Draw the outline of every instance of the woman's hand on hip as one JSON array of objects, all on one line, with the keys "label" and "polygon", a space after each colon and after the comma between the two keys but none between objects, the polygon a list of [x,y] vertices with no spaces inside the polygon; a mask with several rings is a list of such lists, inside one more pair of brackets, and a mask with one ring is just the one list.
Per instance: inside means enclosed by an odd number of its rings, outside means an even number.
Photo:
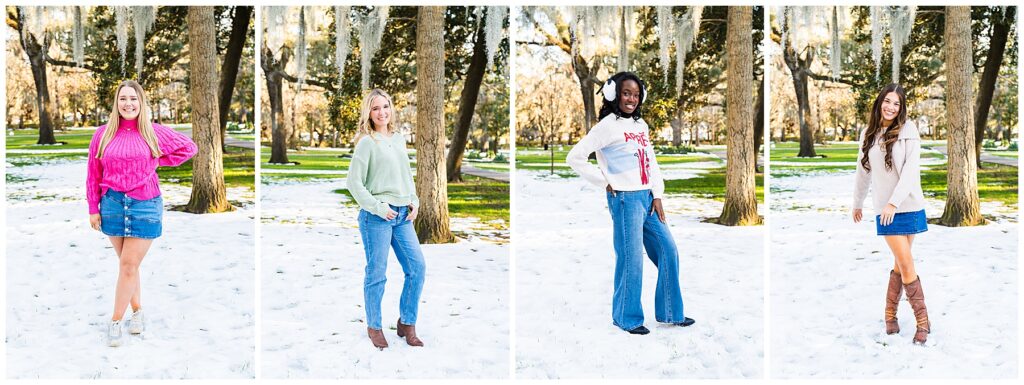
[{"label": "woman's hand on hip", "polygon": [[667,224],[666,218],[662,204],[662,200],[659,198],[655,198],[653,201],[653,209],[657,214],[660,221]]},{"label": "woman's hand on hip", "polygon": [[887,204],[880,215],[881,225],[886,226],[890,225],[893,221],[894,216],[896,212],[897,207],[891,204]]},{"label": "woman's hand on hip", "polygon": [[407,214],[407,219],[408,221],[412,221],[416,219],[418,213],[418,209],[415,205],[409,204],[408,207],[410,211],[408,215]]},{"label": "woman's hand on hip", "polygon": [[100,214],[90,214],[89,219],[90,224],[93,229],[98,231],[100,228],[102,219]]},{"label": "woman's hand on hip", "polygon": [[856,208],[852,210],[852,218],[854,222],[854,223],[858,223],[862,220],[863,216],[862,209],[858,208]]}]

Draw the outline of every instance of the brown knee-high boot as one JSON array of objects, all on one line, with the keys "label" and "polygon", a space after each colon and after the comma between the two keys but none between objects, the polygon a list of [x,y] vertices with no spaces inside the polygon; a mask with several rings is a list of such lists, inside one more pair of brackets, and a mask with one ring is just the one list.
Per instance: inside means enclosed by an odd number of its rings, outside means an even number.
[{"label": "brown knee-high boot", "polygon": [[896,317],[898,303],[903,287],[901,279],[901,275],[893,270],[891,270],[886,297],[885,316],[885,325],[887,334],[894,334],[899,333],[900,329]]},{"label": "brown knee-high boot", "polygon": [[917,329],[912,342],[918,344],[923,344],[927,341],[927,336],[930,332],[930,323],[927,312],[924,295],[919,277],[912,282],[904,285],[905,287],[906,295],[915,315]]}]

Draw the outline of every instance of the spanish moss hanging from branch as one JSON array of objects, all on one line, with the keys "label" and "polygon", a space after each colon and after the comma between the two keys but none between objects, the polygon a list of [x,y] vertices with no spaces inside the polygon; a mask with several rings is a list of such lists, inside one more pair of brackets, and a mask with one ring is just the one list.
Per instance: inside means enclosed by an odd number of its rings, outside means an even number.
[{"label": "spanish moss hanging from branch", "polygon": [[272,55],[278,55],[284,43],[284,28],[286,24],[287,11],[287,7],[281,6],[269,6],[264,8],[266,11],[265,15],[266,21],[266,28],[264,40]]},{"label": "spanish moss hanging from branch", "polygon": [[503,6],[488,6],[486,10],[485,35],[486,48],[488,61],[487,68],[491,68],[493,64],[493,60],[501,42],[504,34],[504,21],[508,13],[509,7]]},{"label": "spanish moss hanging from branch", "polygon": [[115,32],[117,43],[117,47],[119,51],[122,68],[122,76],[125,71],[124,67],[128,40],[128,31],[130,12],[128,6],[114,6],[115,16]]},{"label": "spanish moss hanging from branch", "polygon": [[618,55],[617,70],[620,72],[630,70],[630,62],[628,45],[632,37],[633,10],[633,6],[621,6],[619,29],[618,34],[619,53]]},{"label": "spanish moss hanging from branch", "polygon": [[85,39],[84,34],[84,30],[82,22],[82,6],[74,6],[73,46],[73,59],[78,67],[84,65],[84,43]]},{"label": "spanish moss hanging from branch", "polygon": [[350,6],[334,6],[336,47],[335,45],[335,63],[338,71],[339,91],[343,82],[345,62],[351,50],[350,44],[351,38],[350,24],[349,22]]},{"label": "spanish moss hanging from branch", "polygon": [[672,20],[671,6],[658,6],[656,10],[657,14],[659,49],[659,59],[663,72],[663,81],[667,82],[668,78],[668,70],[670,66],[669,49],[673,35],[671,30]]},{"label": "spanish moss hanging from branch", "polygon": [[890,19],[891,23],[890,34],[892,49],[892,82],[899,83],[900,79],[900,66],[902,59],[902,51],[903,47],[908,41],[910,33],[913,27],[916,14],[916,7],[912,6],[898,6],[890,9]]},{"label": "spanish moss hanging from branch", "polygon": [[832,81],[834,81],[840,77],[841,67],[841,57],[840,24],[839,14],[841,13],[840,8],[841,7],[835,6],[832,9],[831,36],[830,65]]},{"label": "spanish moss hanging from branch", "polygon": [[703,10],[703,6],[690,6],[678,20],[676,24],[675,32],[676,56],[676,92],[682,92],[684,75],[686,66],[686,56],[690,51],[694,42],[698,31]]},{"label": "spanish moss hanging from branch", "polygon": [[144,55],[145,37],[155,22],[155,8],[150,6],[134,6],[131,10],[135,41],[135,52],[136,76],[141,77],[144,61]]},{"label": "spanish moss hanging from branch", "polygon": [[307,22],[307,11],[309,7],[305,6],[299,7],[298,30],[298,35],[295,48],[296,56],[296,75],[299,89],[304,84],[307,68],[308,51],[307,46],[307,31],[308,27]]},{"label": "spanish moss hanging from branch", "polygon": [[359,39],[361,58],[361,86],[364,91],[369,88],[370,73],[373,56],[380,47],[380,43],[387,22],[390,6],[380,6],[375,8],[365,17],[361,18],[361,22],[359,26]]},{"label": "spanish moss hanging from branch", "polygon": [[871,6],[870,9],[871,35],[871,44],[872,56],[875,67],[875,75],[876,83],[880,77],[880,70],[883,40],[886,29],[883,22],[884,10],[882,6]]}]

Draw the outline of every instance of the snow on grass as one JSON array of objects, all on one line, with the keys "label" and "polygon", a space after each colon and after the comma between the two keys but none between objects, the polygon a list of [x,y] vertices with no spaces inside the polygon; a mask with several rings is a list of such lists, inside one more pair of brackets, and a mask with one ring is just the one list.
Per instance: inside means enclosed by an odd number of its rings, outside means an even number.
[{"label": "snow on grass", "polygon": [[364,276],[365,258],[356,219],[359,209],[346,203],[346,197],[332,191],[346,186],[343,181],[264,184],[262,198],[262,375],[266,378],[506,378],[509,373],[509,296],[508,245],[489,242],[486,232],[474,236],[472,221],[452,220],[452,230],[471,235],[458,243],[445,245],[423,245],[427,273],[418,316],[417,333],[427,346],[414,349],[397,337],[395,330],[403,273],[392,252],[388,262],[387,282],[382,307],[383,330],[391,347],[382,351],[374,349],[367,336],[362,285]]},{"label": "snow on grass", "polygon": [[[914,314],[905,298],[900,301],[898,312],[901,334],[885,335],[883,315],[888,276],[894,260],[882,237],[875,236],[874,211],[869,207],[864,209],[865,220],[855,225],[849,216],[854,179],[851,172],[816,173],[772,179],[771,248],[771,326],[772,378],[1015,378],[1017,374],[1017,212],[997,202],[982,202],[982,213],[995,219],[990,225],[967,228],[950,228],[931,224],[928,231],[915,237],[913,251],[916,268],[921,280],[932,327],[926,346],[914,346],[911,341],[915,328]],[[930,218],[941,216],[944,202],[928,198],[926,212]]]},{"label": "snow on grass", "polygon": [[698,323],[686,328],[655,322],[653,302],[656,271],[652,263],[645,262],[642,295],[646,326],[652,330],[647,336],[632,336],[611,324],[612,285],[615,257],[612,248],[611,218],[607,210],[605,192],[577,178],[566,178],[519,170],[516,180],[518,193],[515,214],[517,273],[517,349],[516,364],[517,378],[761,378],[763,363],[763,227],[726,227],[700,222],[721,213],[722,202],[680,195],[666,197],[664,204],[680,254],[680,279],[686,314]]},{"label": "snow on grass", "polygon": [[[85,161],[58,160],[38,165],[7,168],[7,173],[32,182],[7,184],[7,337],[7,377],[12,378],[254,378],[254,357],[254,194],[247,188],[229,189],[228,198],[234,202],[246,202],[245,207],[230,213],[198,215],[169,211],[164,212],[164,235],[155,241],[141,266],[142,296],[147,318],[146,333],[128,337],[125,345],[117,348],[106,347],[105,330],[111,313],[119,262],[106,236],[89,228],[84,191]],[[161,186],[166,207],[185,204],[189,200],[190,189],[166,183]]]}]

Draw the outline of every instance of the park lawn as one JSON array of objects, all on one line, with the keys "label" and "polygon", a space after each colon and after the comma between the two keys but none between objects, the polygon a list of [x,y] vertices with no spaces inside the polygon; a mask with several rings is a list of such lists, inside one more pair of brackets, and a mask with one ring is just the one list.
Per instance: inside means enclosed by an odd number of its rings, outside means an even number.
[{"label": "park lawn", "polygon": [[288,151],[288,162],[299,163],[296,165],[276,165],[268,163],[271,155],[271,148],[263,148],[261,152],[261,169],[268,169],[295,170],[322,170],[345,171],[349,169],[350,158],[342,158],[342,154],[350,154],[346,151]]},{"label": "park lawn", "polygon": [[46,149],[88,149],[95,130],[79,130],[63,132],[59,131],[55,132],[55,139],[59,142],[66,142],[62,145],[36,145],[39,137],[38,130],[34,129],[27,129],[23,130],[15,130],[15,135],[6,135],[6,149],[31,149],[35,150]]},{"label": "park lawn", "polygon": [[[464,182],[458,183],[448,183],[449,214],[454,217],[473,217],[482,222],[487,222],[499,219],[503,221],[502,228],[507,228],[510,220],[509,189],[508,183],[463,174]],[[348,196],[350,204],[355,205],[355,201],[347,189],[337,189],[333,192]]]},{"label": "park lawn", "polygon": [[1018,151],[995,150],[984,150],[984,152],[995,156],[1011,158],[1018,158],[1019,156]]},{"label": "park lawn", "polygon": [[[977,173],[979,197],[981,201],[1000,202],[1009,207],[1018,207],[1018,176],[1016,167],[988,163],[985,168],[979,169]],[[947,170],[945,166],[934,166],[928,170],[922,170],[921,176],[922,188],[927,196],[942,200],[946,200],[947,180]]]},{"label": "park lawn", "polygon": [[[255,166],[254,164],[255,152],[250,149],[234,147],[229,147],[223,156],[224,179],[226,187],[248,187],[253,190],[255,183]],[[179,166],[175,167],[161,167],[157,169],[158,173],[162,182],[174,183],[191,186],[192,182],[192,168],[193,160],[190,160]]]},{"label": "park lawn", "polygon": [[[66,142],[62,145],[37,145],[38,137],[38,129],[30,129],[14,130],[14,135],[6,135],[6,149],[31,149],[35,150],[48,149],[59,149],[63,150],[70,149],[88,149],[90,143],[96,129],[92,128],[91,129],[71,130],[63,132],[57,130],[54,134],[57,142]],[[191,128],[191,124],[178,124],[169,126],[178,131],[187,131]]]},{"label": "park lawn", "polygon": [[508,172],[510,169],[510,163],[492,162],[465,162],[464,165],[470,165],[476,168],[487,170],[502,172]]},{"label": "park lawn", "polygon": [[[783,143],[777,143],[771,150],[771,161],[788,162],[795,162],[811,164],[821,162],[849,162],[852,168],[858,157],[859,146],[855,144],[847,144],[815,145],[815,151],[820,157],[810,158],[799,158],[796,156],[799,151],[799,143],[793,142],[787,142]],[[944,159],[946,157],[940,153],[931,151],[925,151],[920,154],[922,158]],[[925,150],[930,146],[924,146]],[[820,156],[825,154],[825,158]]]},{"label": "park lawn", "polygon": [[815,151],[819,156],[815,158],[798,158],[799,146],[799,142],[777,142],[770,149],[771,154],[770,161],[805,162],[809,163],[818,162],[855,162],[857,158],[857,152],[858,146],[855,144],[835,144],[823,145],[819,144],[815,145]]},{"label": "park lawn", "polygon": [[[722,167],[723,168],[713,169],[695,178],[672,180],[665,180],[665,193],[677,193],[690,194],[720,201],[724,201],[726,184],[725,179],[726,168]],[[755,192],[759,204],[763,204],[764,200],[764,186],[763,173],[758,173],[755,177]]]}]

